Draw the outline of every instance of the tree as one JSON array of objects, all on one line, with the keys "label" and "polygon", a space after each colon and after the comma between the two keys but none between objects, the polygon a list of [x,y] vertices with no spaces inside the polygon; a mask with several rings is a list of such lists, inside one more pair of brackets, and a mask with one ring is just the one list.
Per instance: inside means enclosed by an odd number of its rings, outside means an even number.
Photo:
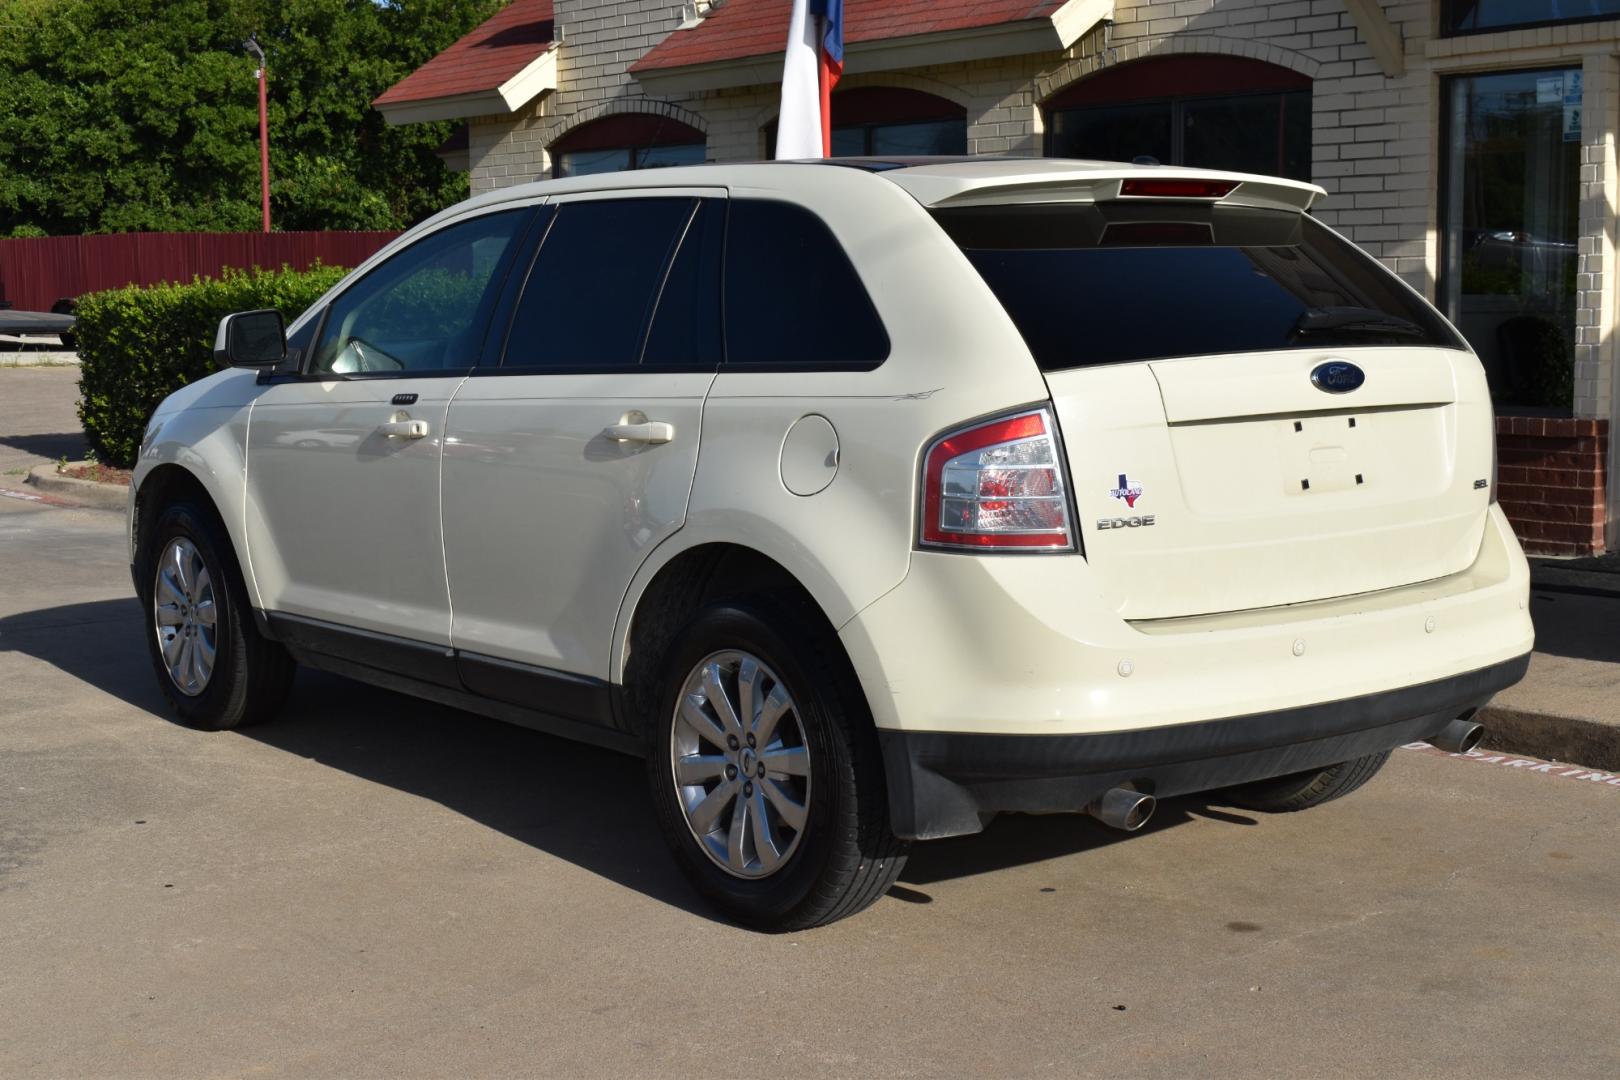
[{"label": "tree", "polygon": [[449,123],[388,127],[369,101],[489,16],[497,0],[0,0],[0,236],[150,230],[249,230],[259,227],[256,64],[240,44],[255,33],[268,57],[273,222],[284,229],[403,228],[467,194],[465,177],[449,172],[433,152],[452,131]]}]

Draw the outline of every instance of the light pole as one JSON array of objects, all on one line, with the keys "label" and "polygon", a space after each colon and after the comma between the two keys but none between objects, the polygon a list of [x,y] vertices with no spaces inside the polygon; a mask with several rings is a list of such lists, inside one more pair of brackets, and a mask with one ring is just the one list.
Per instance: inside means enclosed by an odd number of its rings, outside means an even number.
[{"label": "light pole", "polygon": [[267,233],[271,232],[267,110],[267,72],[264,52],[256,40],[256,35],[252,35],[242,45],[257,60],[258,66],[256,74],[258,84],[262,219],[262,231]]}]

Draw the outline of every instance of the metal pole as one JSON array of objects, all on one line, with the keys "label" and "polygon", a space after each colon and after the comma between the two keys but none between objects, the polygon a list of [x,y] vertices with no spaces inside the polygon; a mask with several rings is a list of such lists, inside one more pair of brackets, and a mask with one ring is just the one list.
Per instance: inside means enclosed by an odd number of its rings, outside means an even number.
[{"label": "metal pole", "polygon": [[263,51],[253,34],[242,46],[258,61],[257,75],[259,95],[259,123],[261,179],[262,228],[265,233],[271,232],[267,106],[267,62]]},{"label": "metal pole", "polygon": [[261,62],[258,73],[259,103],[259,127],[260,145],[262,220],[263,232],[267,233],[271,231],[267,109],[267,74],[265,65]]}]

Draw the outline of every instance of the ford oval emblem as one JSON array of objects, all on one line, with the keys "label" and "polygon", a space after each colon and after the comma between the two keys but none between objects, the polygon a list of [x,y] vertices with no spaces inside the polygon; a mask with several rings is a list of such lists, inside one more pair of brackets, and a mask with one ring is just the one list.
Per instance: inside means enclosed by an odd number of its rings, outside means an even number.
[{"label": "ford oval emblem", "polygon": [[1351,363],[1343,361],[1331,361],[1320,364],[1311,371],[1311,382],[1319,389],[1325,392],[1338,394],[1350,392],[1362,386],[1365,381],[1365,375],[1362,369]]}]

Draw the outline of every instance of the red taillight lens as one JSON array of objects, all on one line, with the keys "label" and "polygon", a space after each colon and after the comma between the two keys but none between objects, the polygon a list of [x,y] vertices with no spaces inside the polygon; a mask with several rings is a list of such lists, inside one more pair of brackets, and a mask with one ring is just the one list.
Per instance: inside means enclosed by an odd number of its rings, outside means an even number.
[{"label": "red taillight lens", "polygon": [[942,436],[930,446],[924,458],[921,545],[974,550],[999,549],[1070,551],[1076,546],[1053,415],[1046,408],[977,424]]},{"label": "red taillight lens", "polygon": [[1163,198],[1205,198],[1218,199],[1226,196],[1238,185],[1237,181],[1205,179],[1127,179],[1122,182],[1120,196]]}]

